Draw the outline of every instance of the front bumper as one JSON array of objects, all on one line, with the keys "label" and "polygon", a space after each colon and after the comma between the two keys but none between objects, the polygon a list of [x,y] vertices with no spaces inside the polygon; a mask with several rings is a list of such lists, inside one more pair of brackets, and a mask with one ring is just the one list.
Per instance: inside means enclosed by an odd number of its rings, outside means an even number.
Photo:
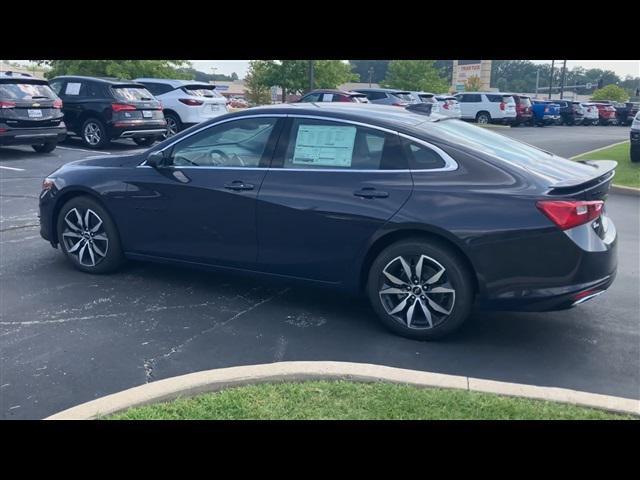
[{"label": "front bumper", "polygon": [[67,134],[67,130],[65,126],[45,128],[32,128],[14,129],[10,128],[3,132],[0,132],[0,145],[37,145],[47,143],[58,143],[64,140]]}]

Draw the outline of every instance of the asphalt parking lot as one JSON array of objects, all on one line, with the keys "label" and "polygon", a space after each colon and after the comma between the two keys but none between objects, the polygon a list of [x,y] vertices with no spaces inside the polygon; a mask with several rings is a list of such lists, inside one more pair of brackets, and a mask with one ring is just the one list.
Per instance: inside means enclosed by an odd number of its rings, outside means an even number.
[{"label": "asphalt parking lot", "polygon": [[[74,271],[60,253],[39,237],[36,205],[42,178],[64,163],[100,153],[84,151],[78,142],[72,140],[48,155],[37,154],[27,147],[0,148],[0,419],[41,418],[74,405],[142,383],[204,369],[289,360],[335,360],[363,362],[515,382],[562,387],[640,399],[640,214],[640,197],[611,195],[606,206],[618,229],[620,262],[617,280],[606,294],[571,311],[547,313],[475,313],[464,329],[442,342],[424,343],[396,337],[382,328],[365,300],[335,294],[331,291],[268,282],[263,280],[132,262],[119,272],[108,276],[93,276]],[[495,130],[567,157],[627,139],[628,127],[551,127]],[[106,154],[139,149],[131,141],[115,142]]]}]

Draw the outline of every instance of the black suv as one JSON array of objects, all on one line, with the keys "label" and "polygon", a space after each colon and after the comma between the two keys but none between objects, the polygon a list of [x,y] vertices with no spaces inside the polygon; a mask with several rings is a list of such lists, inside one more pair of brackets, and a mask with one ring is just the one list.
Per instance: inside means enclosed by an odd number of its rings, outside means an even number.
[{"label": "black suv", "polygon": [[571,125],[578,125],[582,123],[584,118],[584,113],[579,101],[578,102],[566,100],[554,100],[552,101],[560,106],[560,124]]},{"label": "black suv", "polygon": [[634,118],[640,109],[640,103],[634,102],[628,102],[622,103],[616,102],[612,102],[612,104],[616,110],[616,116],[619,125],[627,126],[632,124]]},{"label": "black suv", "polygon": [[63,121],[62,102],[51,89],[46,80],[35,78],[27,74],[9,72],[0,72],[0,145],[31,145],[36,152],[48,153],[54,150],[59,142],[65,139],[67,131]]},{"label": "black suv", "polygon": [[63,101],[65,122],[69,130],[80,137],[88,148],[104,148],[112,139],[125,138],[132,138],[137,145],[148,146],[160,139],[166,132],[166,122],[162,109],[162,104],[141,84],[125,80],[76,76],[61,76],[50,79],[50,85]]}]

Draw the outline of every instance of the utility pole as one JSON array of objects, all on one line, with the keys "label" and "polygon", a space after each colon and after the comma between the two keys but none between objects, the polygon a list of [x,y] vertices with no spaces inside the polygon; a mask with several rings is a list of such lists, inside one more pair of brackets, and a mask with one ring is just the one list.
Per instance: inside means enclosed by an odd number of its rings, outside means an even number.
[{"label": "utility pole", "polygon": [[309,60],[309,79],[310,91],[314,90],[314,60]]},{"label": "utility pole", "polygon": [[369,78],[369,85],[370,89],[372,85],[372,78],[374,71],[374,70],[373,66],[370,66],[368,70]]},{"label": "utility pole", "polygon": [[563,95],[565,79],[566,69],[566,60],[564,60],[563,63],[562,74],[561,78],[560,93],[560,99],[563,99]]},{"label": "utility pole", "polygon": [[536,88],[535,90],[536,98],[538,93],[539,87],[539,77],[540,71],[541,70],[537,69],[536,76]]},{"label": "utility pole", "polygon": [[549,86],[548,98],[550,101],[552,94],[553,78],[554,70],[554,66],[555,60],[552,60],[551,69],[550,73]]}]

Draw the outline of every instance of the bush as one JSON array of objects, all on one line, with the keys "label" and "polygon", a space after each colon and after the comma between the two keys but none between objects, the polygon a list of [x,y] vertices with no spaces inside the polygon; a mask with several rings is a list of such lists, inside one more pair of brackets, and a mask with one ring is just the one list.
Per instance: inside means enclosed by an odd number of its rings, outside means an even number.
[{"label": "bush", "polygon": [[622,88],[613,84],[611,84],[606,86],[601,89],[595,90],[591,98],[591,99],[595,101],[608,100],[620,102],[624,102],[628,100],[629,96],[627,92]]}]

